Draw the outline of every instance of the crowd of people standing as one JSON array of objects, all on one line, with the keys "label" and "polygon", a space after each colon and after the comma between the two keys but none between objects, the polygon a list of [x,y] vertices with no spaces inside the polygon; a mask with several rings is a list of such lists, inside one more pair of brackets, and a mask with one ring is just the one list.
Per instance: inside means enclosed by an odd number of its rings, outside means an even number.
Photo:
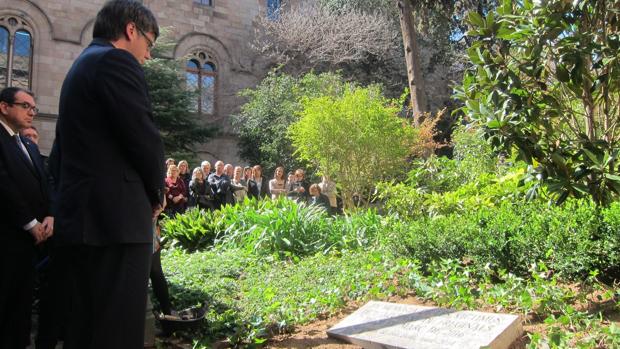
[{"label": "crowd of people standing", "polygon": [[261,165],[248,166],[244,167],[227,164],[218,159],[212,167],[210,161],[202,161],[199,167],[190,170],[189,162],[182,160],[177,163],[172,157],[166,160],[167,173],[166,180],[166,198],[168,202],[166,213],[170,216],[183,212],[190,207],[196,207],[207,210],[215,210],[227,204],[233,204],[241,202],[246,198],[267,198],[276,199],[280,197],[286,197],[293,200],[323,207],[329,214],[337,213],[337,201],[336,184],[324,175],[320,183],[310,184],[306,179],[304,169],[298,169],[285,175],[285,169],[281,166],[276,168],[272,179],[268,180],[264,175]]}]

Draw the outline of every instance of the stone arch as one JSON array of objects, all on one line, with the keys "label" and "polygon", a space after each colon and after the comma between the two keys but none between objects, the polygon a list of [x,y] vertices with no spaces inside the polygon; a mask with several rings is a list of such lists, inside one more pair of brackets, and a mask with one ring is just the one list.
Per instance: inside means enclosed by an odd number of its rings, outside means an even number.
[{"label": "stone arch", "polygon": [[[53,25],[47,14],[35,3],[30,0],[26,0],[15,4],[17,3],[12,3],[5,8],[0,10],[0,15],[11,15],[19,17],[27,21],[37,32],[32,34],[40,38],[43,32],[49,33],[53,33]],[[51,40],[53,34],[48,36]]]},{"label": "stone arch", "polygon": [[[200,87],[201,95],[197,100],[201,105],[198,109],[202,110],[202,115],[208,116],[209,120],[217,119],[219,114],[218,109],[220,103],[218,98],[221,98],[222,84],[220,64],[221,61],[211,48],[200,46],[197,46],[190,48],[186,55],[182,56],[182,60],[186,65],[189,61],[193,61],[197,63],[200,69],[194,70],[195,69],[186,70],[186,74],[191,74],[198,77],[197,87],[202,85],[203,78],[209,79],[213,79],[214,83],[211,92],[212,108],[210,112],[205,112],[201,104],[206,95],[201,94],[205,91]],[[200,71],[207,63],[216,69],[211,73],[206,73]]]},{"label": "stone arch", "polygon": [[231,86],[229,77],[232,71],[238,69],[238,64],[233,61],[233,57],[228,48],[218,39],[211,35],[202,33],[192,32],[181,37],[173,51],[173,58],[189,57],[193,52],[204,52],[210,55],[216,66],[217,70],[215,101],[215,113],[208,117],[211,122],[217,122],[223,120],[226,115],[222,113],[224,105],[221,103],[223,96],[231,95]]},{"label": "stone arch", "polygon": [[218,39],[208,34],[193,32],[187,34],[180,38],[176,46],[173,51],[173,55],[176,59],[187,55],[197,50],[204,50],[216,58],[220,71],[231,71],[236,65],[230,52],[226,46]]},{"label": "stone arch", "polygon": [[95,18],[92,18],[86,23],[81,31],[79,40],[82,46],[85,47],[92,39],[92,32],[94,28]]}]

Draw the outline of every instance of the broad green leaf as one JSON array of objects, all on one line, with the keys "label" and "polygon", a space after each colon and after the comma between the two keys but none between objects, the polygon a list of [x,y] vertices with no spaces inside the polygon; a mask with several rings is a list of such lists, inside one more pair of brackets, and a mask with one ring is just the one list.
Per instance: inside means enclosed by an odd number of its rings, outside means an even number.
[{"label": "broad green leaf", "polygon": [[470,25],[471,23],[474,27],[483,28],[484,26],[484,20],[481,15],[474,11],[470,11],[468,14],[468,18]]}]

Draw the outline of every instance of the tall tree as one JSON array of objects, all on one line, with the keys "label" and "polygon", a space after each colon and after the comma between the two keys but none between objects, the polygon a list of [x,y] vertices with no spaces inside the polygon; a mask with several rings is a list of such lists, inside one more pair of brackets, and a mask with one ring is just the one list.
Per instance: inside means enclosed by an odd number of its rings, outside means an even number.
[{"label": "tall tree", "polygon": [[399,10],[399,14],[406,62],[411,106],[416,124],[419,124],[423,113],[428,111],[426,93],[424,79],[420,63],[417,35],[414,25],[414,14],[411,2],[416,0],[397,0],[397,5]]}]

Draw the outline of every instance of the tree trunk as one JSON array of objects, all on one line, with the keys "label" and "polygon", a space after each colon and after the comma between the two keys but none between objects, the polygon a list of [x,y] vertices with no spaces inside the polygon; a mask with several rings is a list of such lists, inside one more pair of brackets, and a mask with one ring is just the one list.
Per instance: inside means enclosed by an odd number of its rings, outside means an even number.
[{"label": "tree trunk", "polygon": [[398,7],[406,61],[409,87],[410,91],[411,103],[415,124],[419,125],[423,113],[428,111],[424,82],[420,65],[419,53],[415,28],[413,24],[413,14],[411,2],[416,0],[397,0]]}]

